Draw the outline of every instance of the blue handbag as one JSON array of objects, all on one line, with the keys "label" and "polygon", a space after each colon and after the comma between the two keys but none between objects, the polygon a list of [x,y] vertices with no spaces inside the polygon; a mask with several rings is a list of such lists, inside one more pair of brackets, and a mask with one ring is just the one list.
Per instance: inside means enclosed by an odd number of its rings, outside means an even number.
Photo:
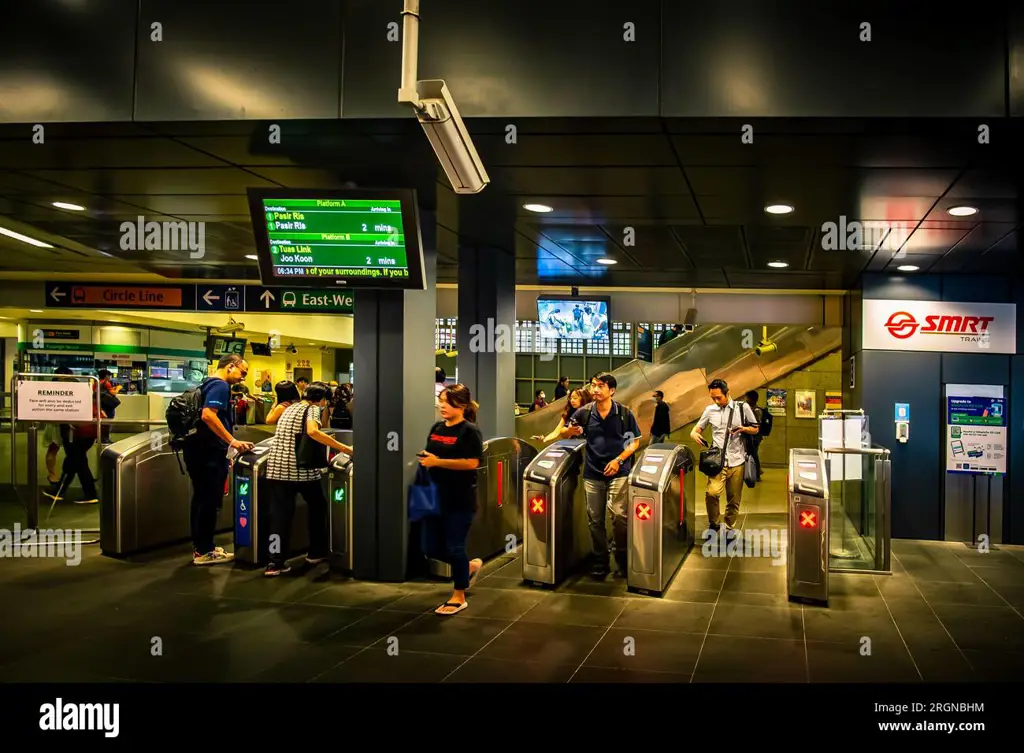
[{"label": "blue handbag", "polygon": [[414,523],[426,518],[440,515],[440,505],[438,489],[429,474],[429,469],[419,465],[414,482],[409,486],[408,497],[408,516],[409,522]]}]

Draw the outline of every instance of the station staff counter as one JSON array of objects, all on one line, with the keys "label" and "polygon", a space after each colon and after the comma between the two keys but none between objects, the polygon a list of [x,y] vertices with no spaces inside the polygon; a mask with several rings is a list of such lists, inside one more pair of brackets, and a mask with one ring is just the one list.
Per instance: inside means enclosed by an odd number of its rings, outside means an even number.
[{"label": "station staff counter", "polygon": [[589,555],[591,547],[584,489],[580,479],[584,465],[586,442],[583,438],[558,440],[540,452],[525,469],[522,487],[522,521],[523,531],[522,576],[525,582],[546,586],[556,586]]},{"label": "station staff counter", "polygon": [[[501,437],[484,441],[483,462],[477,470],[477,492],[478,508],[468,535],[466,547],[469,560],[477,558],[486,561],[502,553],[514,553],[522,537],[522,516],[520,510],[520,497],[523,473],[538,452],[533,446],[515,437]],[[429,558],[428,563],[432,575],[444,578],[451,578],[451,566],[444,562]]]},{"label": "station staff counter", "polygon": [[660,443],[648,446],[639,456],[629,476],[627,514],[627,586],[629,590],[648,595],[662,596],[693,546],[695,539],[695,460],[691,450],[682,444]]},{"label": "station staff counter", "polygon": [[[121,440],[103,448],[100,459],[100,547],[105,555],[118,557],[191,540],[191,523],[190,518],[192,487],[189,476],[183,472],[178,459],[168,443],[169,435],[166,428],[155,428]],[[229,531],[232,527],[233,510],[231,504],[224,504],[218,519],[217,532]]]}]

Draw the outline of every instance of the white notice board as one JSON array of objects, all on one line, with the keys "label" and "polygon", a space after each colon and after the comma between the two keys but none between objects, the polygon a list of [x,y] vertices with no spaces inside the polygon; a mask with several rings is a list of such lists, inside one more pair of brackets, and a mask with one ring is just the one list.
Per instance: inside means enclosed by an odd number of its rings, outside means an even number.
[{"label": "white notice board", "polygon": [[820,418],[821,448],[826,455],[829,465],[828,469],[829,479],[837,481],[862,479],[862,456],[842,454],[827,455],[830,448],[861,449],[864,416],[840,417]]},{"label": "white notice board", "polygon": [[68,381],[19,381],[17,393],[17,420],[40,421],[88,422],[94,420],[95,395],[91,383],[84,383]]}]

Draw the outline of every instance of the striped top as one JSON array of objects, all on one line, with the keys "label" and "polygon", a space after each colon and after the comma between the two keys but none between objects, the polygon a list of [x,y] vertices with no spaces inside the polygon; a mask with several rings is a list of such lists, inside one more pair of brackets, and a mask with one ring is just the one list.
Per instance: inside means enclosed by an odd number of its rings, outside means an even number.
[{"label": "striped top", "polygon": [[269,454],[267,465],[266,477],[272,480],[296,482],[318,480],[322,478],[321,470],[298,468],[295,452],[297,438],[306,431],[303,418],[308,409],[308,419],[316,421],[319,427],[321,408],[297,402],[285,409],[278,422],[275,435],[275,440]]}]

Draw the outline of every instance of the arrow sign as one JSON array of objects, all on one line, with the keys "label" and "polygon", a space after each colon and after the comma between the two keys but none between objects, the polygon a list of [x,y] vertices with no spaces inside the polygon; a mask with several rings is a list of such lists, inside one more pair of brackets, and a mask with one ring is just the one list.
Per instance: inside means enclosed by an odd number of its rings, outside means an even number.
[{"label": "arrow sign", "polygon": [[265,290],[259,297],[265,303],[265,308],[269,309],[272,301],[276,298],[270,290]]},{"label": "arrow sign", "polygon": [[197,310],[220,311],[245,311],[245,286],[229,286],[211,285],[211,286],[198,286],[197,303]]},{"label": "arrow sign", "polygon": [[66,297],[67,293],[62,291],[59,287],[54,287],[50,292],[50,296],[55,303],[60,303],[60,299]]},{"label": "arrow sign", "polygon": [[220,296],[216,296],[212,295],[213,291],[209,290],[203,295],[203,299],[207,304],[212,306],[213,301],[220,300]]}]

